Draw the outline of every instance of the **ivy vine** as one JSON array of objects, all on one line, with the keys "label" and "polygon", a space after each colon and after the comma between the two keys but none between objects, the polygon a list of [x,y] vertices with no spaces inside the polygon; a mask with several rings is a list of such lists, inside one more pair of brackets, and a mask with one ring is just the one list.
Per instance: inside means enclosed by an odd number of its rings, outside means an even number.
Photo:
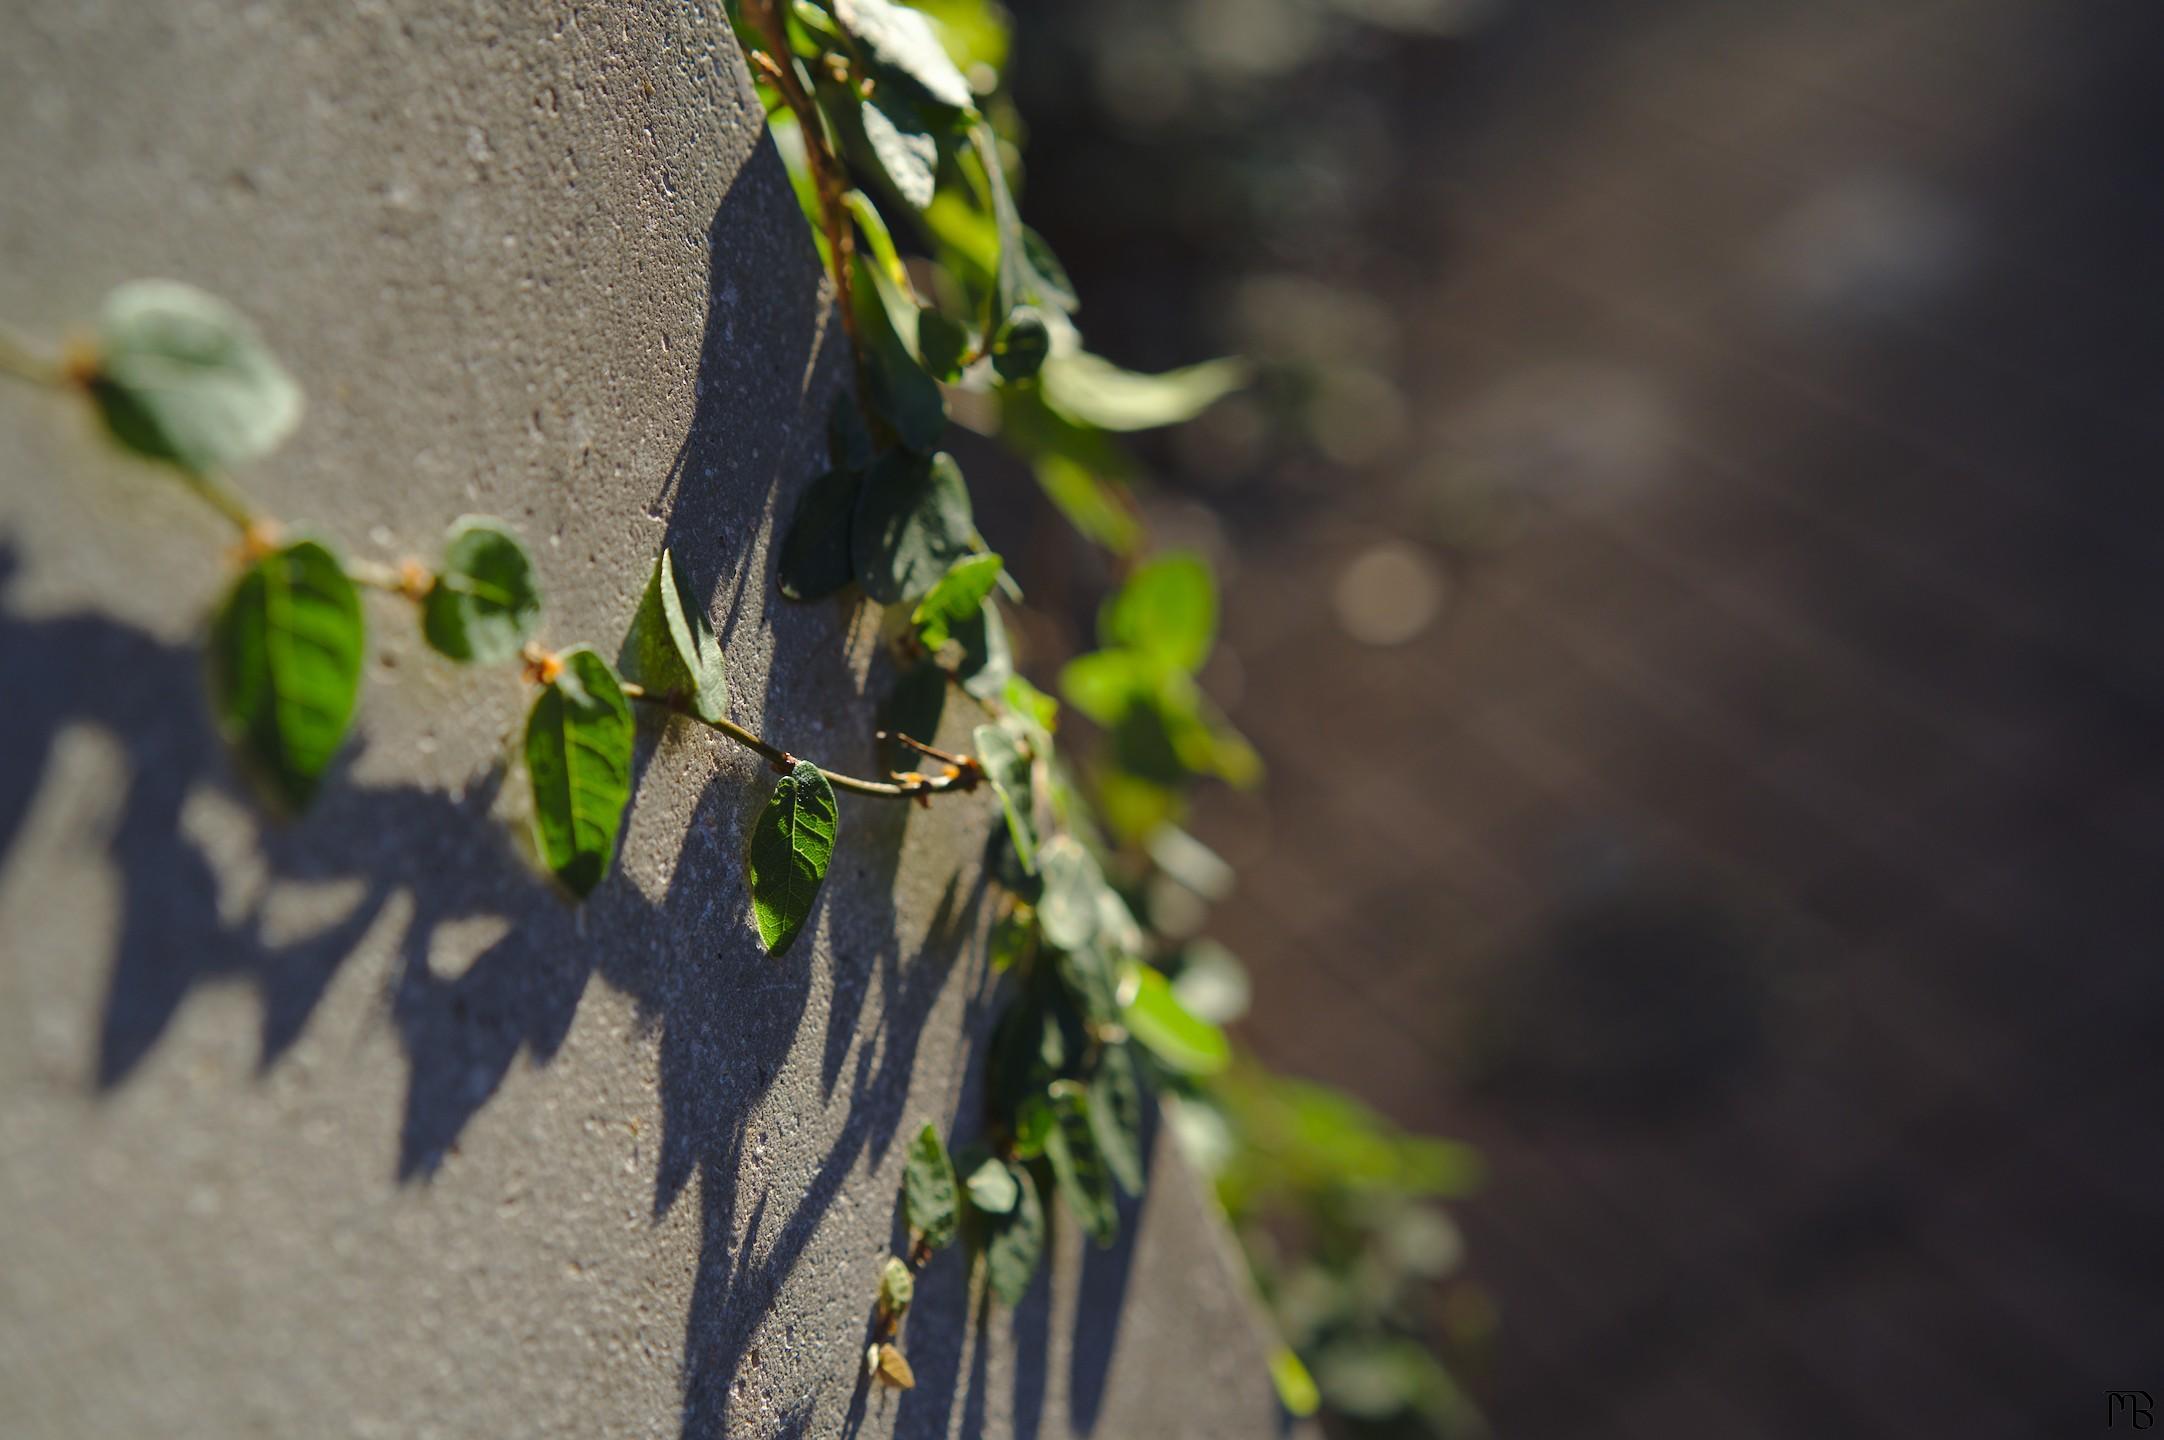
[{"label": "ivy vine", "polygon": [[[302,390],[245,317],[223,300],[172,280],[134,280],[107,296],[91,338],[52,356],[0,335],[0,372],[83,395],[120,447],[165,466],[235,528],[238,568],[209,622],[209,703],[239,763],[277,811],[306,807],[347,739],[360,702],[368,622],[360,591],[380,591],[413,609],[426,644],[451,663],[514,670],[533,691],[522,741],[537,855],[569,896],[582,900],[610,876],[631,797],[636,706],[676,713],[763,757],[777,775],[743,857],[757,934],[770,955],[787,954],[810,918],[843,829],[838,795],[919,802],[988,790],[1001,816],[989,862],[1001,892],[990,948],[1011,997],[994,1024],[978,1137],[955,1152],[928,1126],[909,1149],[902,1206],[911,1242],[878,1276],[865,1373],[889,1387],[914,1383],[899,1339],[921,1267],[956,1242],[980,1256],[990,1298],[1017,1304],[1041,1264],[1051,1195],[1097,1245],[1115,1239],[1119,1196],[1142,1193],[1146,1091],[1187,1093],[1232,1063],[1226,1034],[1176,983],[1181,951],[1138,919],[1139,896],[1157,873],[1215,899],[1226,867],[1179,827],[1188,788],[1203,778],[1253,784],[1261,764],[1196,680],[1215,643],[1218,600],[1209,566],[1188,552],[1149,553],[1118,433],[1181,423],[1244,382],[1238,363],[1218,360],[1155,376],[1126,371],[1083,347],[1073,285],[1017,204],[1012,111],[998,91],[1006,32],[974,2],[912,8],[890,0],[731,0],[734,23],[851,341],[857,383],[831,416],[828,468],[802,489],[776,553],[783,598],[807,604],[850,590],[906,612],[900,679],[878,708],[882,776],[855,777],[803,757],[731,720],[725,655],[679,556],[657,554],[616,666],[590,644],[542,647],[543,596],[532,557],[511,527],[486,515],[455,518],[433,562],[368,560],[257,507],[231,477],[273,453],[302,420]],[[1063,704],[1016,672],[1002,607],[1021,602],[1021,585],[977,530],[968,482],[942,443],[956,417],[1021,458],[1052,505],[1125,572],[1098,618],[1097,645],[1060,671],[1059,695],[1103,733],[1088,783],[1056,741]],[[966,755],[930,744],[953,692],[982,711]],[[1315,1387],[1289,1349],[1272,1363],[1288,1406],[1311,1411]]]}]

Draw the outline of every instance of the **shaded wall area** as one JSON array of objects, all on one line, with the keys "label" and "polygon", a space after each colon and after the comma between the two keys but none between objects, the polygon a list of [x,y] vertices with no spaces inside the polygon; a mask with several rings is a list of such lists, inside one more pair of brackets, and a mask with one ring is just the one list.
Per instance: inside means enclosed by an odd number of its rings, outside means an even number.
[{"label": "shaded wall area", "polygon": [[[1351,435],[1267,429],[1313,409],[1313,391],[1281,385],[1159,454],[1168,531],[1213,546],[1232,575],[1220,691],[1272,765],[1267,792],[1206,807],[1201,830],[1244,870],[1213,928],[1257,973],[1248,1040],[1273,1064],[1350,1086],[1406,1122],[1478,1142],[1494,1176],[1464,1217],[1473,1269],[1501,1313],[1492,1345],[1460,1357],[1503,1435],[2028,1435],[2101,1429],[2105,1389],[2157,1386],[2164,1167],[2142,1140],[2164,1089],[2154,897],[2162,809],[2155,476],[2164,465],[2164,171],[2156,9],[2131,3],[1585,3],[1500,6],[1462,36],[1362,38],[1285,80],[1270,123],[1331,137],[1345,179],[1317,191],[1227,127],[1190,142],[1220,158],[1148,218],[1149,144],[1105,148],[1062,111],[1036,114],[1036,194],[1053,198],[1094,177],[1107,200],[1041,221],[1085,290],[1115,297],[1083,318],[1101,349],[1142,365],[1350,330],[1344,353],[1380,377]],[[1242,226],[1243,178],[1272,166],[1303,203]]]}]

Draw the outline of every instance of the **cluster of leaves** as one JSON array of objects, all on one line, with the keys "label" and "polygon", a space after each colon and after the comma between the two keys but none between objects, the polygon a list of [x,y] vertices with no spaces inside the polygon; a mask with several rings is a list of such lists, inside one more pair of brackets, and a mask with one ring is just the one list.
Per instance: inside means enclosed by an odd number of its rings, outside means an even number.
[{"label": "cluster of leaves", "polygon": [[[545,867],[576,897],[589,895],[610,872],[631,796],[635,697],[656,701],[731,733],[723,656],[696,590],[666,550],[657,560],[621,651],[623,671],[586,644],[549,654],[535,643],[544,610],[535,564],[516,534],[490,516],[465,516],[449,527],[438,562],[398,569],[344,560],[331,541],[293,532],[254,511],[225,478],[232,469],[263,458],[293,433],[302,413],[301,388],[239,311],[215,297],[177,282],[149,280],[119,286],[103,305],[95,338],[54,377],[81,387],[120,446],[171,467],[242,529],[241,567],[210,619],[207,669],[211,704],[236,757],[276,807],[293,812],[309,804],[345,742],[358,706],[367,649],[362,585],[391,590],[416,605],[426,644],[450,661],[470,665],[520,665],[537,688],[525,725],[523,754],[531,788],[534,845]],[[770,952],[784,951],[802,928],[826,871],[836,833],[836,802],[827,774],[808,762],[787,763],[754,832],[746,858],[759,933]]]}]

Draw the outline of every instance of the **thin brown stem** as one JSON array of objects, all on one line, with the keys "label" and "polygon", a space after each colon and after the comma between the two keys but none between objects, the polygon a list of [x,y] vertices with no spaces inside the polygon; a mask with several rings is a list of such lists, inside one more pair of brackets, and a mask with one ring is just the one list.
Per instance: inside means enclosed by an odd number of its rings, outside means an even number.
[{"label": "thin brown stem", "polygon": [[[947,773],[936,776],[904,774],[891,781],[868,780],[819,766],[820,771],[835,788],[879,798],[925,799],[938,794],[973,791],[980,774],[974,762],[961,756],[962,763],[951,765]],[[636,702],[657,706],[706,725],[766,759],[776,770],[787,772],[800,758],[770,743],[752,731],[725,718],[711,719],[697,714],[677,696],[653,693],[635,682],[622,682],[624,696]]]},{"label": "thin brown stem", "polygon": [[816,104],[801,83],[795,68],[785,26],[773,0],[744,0],[741,10],[765,42],[765,63],[754,62],[773,84],[798,121],[807,160],[817,189],[841,317],[853,348],[861,352],[852,303],[853,231],[847,215],[845,196],[850,186],[837,158],[826,143],[824,125]]}]

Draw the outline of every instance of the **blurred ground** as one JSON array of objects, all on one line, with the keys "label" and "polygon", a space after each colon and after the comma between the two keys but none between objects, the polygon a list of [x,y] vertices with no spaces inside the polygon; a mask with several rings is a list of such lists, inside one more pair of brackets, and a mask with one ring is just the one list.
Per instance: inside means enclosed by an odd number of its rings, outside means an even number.
[{"label": "blurred ground", "polygon": [[[1350,1086],[1403,1122],[1479,1143],[1494,1179],[1465,1217],[1472,1263],[1502,1320],[1478,1390],[1502,1435],[2011,1436],[2100,1430],[2103,1389],[2164,1385],[2164,1168],[2153,1151],[2164,983],[2154,922],[2164,785],[2157,480],[2164,455],[2164,103],[2156,5],[2038,0],[1523,3],[1459,38],[1357,29],[1276,70],[1250,64],[1272,17],[1329,10],[1288,0],[1189,0],[1177,5],[1021,6],[1035,218],[1078,277],[1095,346],[1127,364],[1164,365],[1235,346],[1284,364],[1262,391],[1161,452],[1161,530],[1216,546],[1229,572],[1228,649],[1210,680],[1272,765],[1266,794],[1208,805],[1199,828],[1242,867],[1242,891],[1212,927],[1257,973],[1247,1040],[1275,1066]],[[1144,20],[1208,54],[1172,62],[1136,39]],[[1229,46],[1252,73],[1229,88],[1208,70]]]}]

